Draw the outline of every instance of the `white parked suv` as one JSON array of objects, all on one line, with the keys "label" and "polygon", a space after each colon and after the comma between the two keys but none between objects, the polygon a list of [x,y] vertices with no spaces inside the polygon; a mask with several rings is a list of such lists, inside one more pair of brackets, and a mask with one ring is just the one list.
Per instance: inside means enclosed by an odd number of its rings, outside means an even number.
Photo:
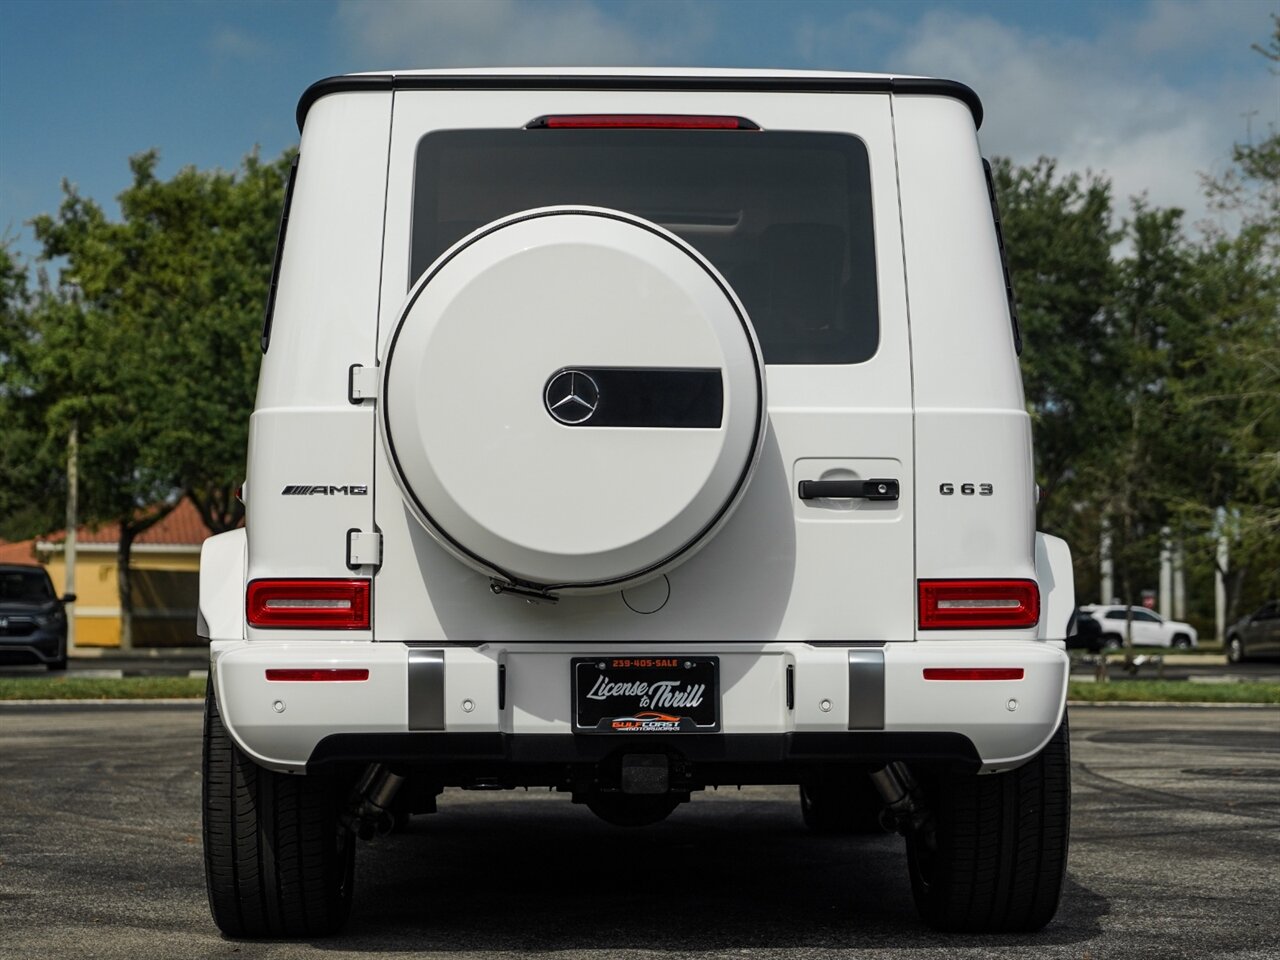
[{"label": "white parked suv", "polygon": [[797,784],[805,821],[816,830],[900,829],[917,904],[926,922],[946,930],[1037,930],[1054,916],[1064,878],[1069,816],[1065,638],[1075,605],[1068,547],[1035,531],[1031,435],[1018,366],[1019,340],[990,181],[975,135],[982,109],[972,90],[951,81],[856,74],[725,71],[528,70],[382,73],[325,79],[301,98],[301,146],[281,225],[248,458],[246,529],[209,539],[202,554],[199,632],[211,642],[203,795],[207,884],[215,922],[232,937],[310,936],[338,930],[350,910],[355,838],[433,805],[443,788],[555,787],[613,824],[653,824],[709,785]]},{"label": "white parked suv", "polygon": [[1123,646],[1126,633],[1131,621],[1132,646],[1157,646],[1173,648],[1195,648],[1198,644],[1198,634],[1195,628],[1184,622],[1164,619],[1153,611],[1138,606],[1108,605],[1085,605],[1080,608],[1081,613],[1087,614],[1097,620],[1101,627],[1101,638],[1105,647],[1113,649]]}]

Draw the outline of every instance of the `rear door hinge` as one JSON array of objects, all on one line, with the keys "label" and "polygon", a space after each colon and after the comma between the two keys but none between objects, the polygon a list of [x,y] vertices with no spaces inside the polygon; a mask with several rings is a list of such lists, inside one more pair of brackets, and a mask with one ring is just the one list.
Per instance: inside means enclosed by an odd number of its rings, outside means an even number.
[{"label": "rear door hinge", "polygon": [[351,404],[358,405],[364,400],[377,398],[379,390],[379,371],[377,367],[366,367],[360,364],[353,364],[349,367],[348,382],[348,399]]},{"label": "rear door hinge", "polygon": [[355,570],[362,566],[380,567],[382,560],[382,535],[380,531],[366,532],[353,527],[347,533],[346,556],[346,564],[349,569]]}]

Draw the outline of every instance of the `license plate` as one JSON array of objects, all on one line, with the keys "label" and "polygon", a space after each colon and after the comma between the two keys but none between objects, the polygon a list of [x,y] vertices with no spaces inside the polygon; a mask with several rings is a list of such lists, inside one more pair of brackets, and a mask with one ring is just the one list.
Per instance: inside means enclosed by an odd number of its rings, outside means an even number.
[{"label": "license plate", "polygon": [[582,733],[666,734],[696,732],[716,732],[720,730],[717,657],[678,656],[600,657],[574,658],[571,662],[574,709],[574,732]]}]

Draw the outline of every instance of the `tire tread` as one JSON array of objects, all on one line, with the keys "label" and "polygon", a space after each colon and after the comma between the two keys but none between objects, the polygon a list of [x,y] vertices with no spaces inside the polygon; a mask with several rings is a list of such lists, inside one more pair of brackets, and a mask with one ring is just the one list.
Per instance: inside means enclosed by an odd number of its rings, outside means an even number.
[{"label": "tire tread", "polygon": [[1064,881],[1070,817],[1069,736],[1066,719],[1038,757],[1012,772],[983,776],[965,774],[922,776],[937,825],[937,851],[925,866],[926,855],[915,838],[909,841],[913,891],[921,916],[934,927],[953,932],[1026,932],[1040,929],[1052,919],[1059,902]]},{"label": "tire tread", "polygon": [[207,891],[213,920],[226,936],[237,938],[279,938],[321,936],[338,931],[349,914],[351,894],[351,852],[349,836],[344,849],[338,829],[336,795],[331,781],[315,776],[289,776],[261,768],[235,746],[222,723],[211,685],[207,692],[203,749],[203,834]]}]

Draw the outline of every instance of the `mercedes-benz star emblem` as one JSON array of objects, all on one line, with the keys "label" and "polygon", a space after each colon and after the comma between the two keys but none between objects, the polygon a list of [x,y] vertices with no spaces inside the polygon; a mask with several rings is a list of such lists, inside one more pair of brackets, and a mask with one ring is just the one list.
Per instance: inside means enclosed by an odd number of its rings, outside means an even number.
[{"label": "mercedes-benz star emblem", "polygon": [[567,425],[583,424],[594,415],[599,404],[600,394],[599,387],[593,378],[579,370],[564,370],[554,375],[548,383],[545,392],[545,403],[548,411],[555,420]]}]

